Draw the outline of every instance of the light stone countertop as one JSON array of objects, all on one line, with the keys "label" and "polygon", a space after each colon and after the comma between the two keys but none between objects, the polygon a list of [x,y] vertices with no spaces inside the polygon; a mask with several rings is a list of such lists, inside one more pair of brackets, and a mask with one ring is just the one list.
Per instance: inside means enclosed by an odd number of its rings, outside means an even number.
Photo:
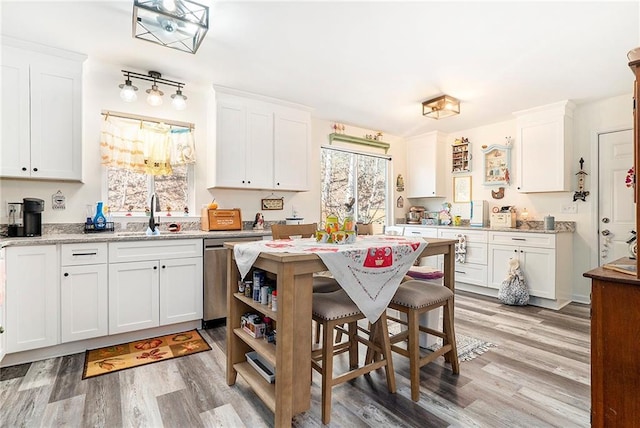
[{"label": "light stone countertop", "polygon": [[0,248],[8,246],[21,246],[40,245],[73,243],[94,242],[117,242],[143,240],[161,240],[223,238],[256,237],[269,236],[272,232],[268,229],[263,230],[244,230],[222,231],[213,231],[209,232],[197,230],[185,230],[178,232],[161,232],[161,234],[156,236],[146,236],[144,232],[133,232],[129,231],[113,232],[83,233],[51,233],[36,237],[18,237],[12,238],[4,237],[0,238]]},{"label": "light stone countertop", "polygon": [[537,233],[554,234],[567,232],[571,233],[575,232],[575,222],[559,221],[555,221],[555,230],[545,230],[544,227],[543,222],[530,221],[523,224],[519,224],[517,228],[498,228],[484,227],[465,225],[458,226],[446,225],[428,225],[412,224],[396,223],[395,226],[402,227],[431,228],[463,230],[474,230],[500,232],[516,232]]}]

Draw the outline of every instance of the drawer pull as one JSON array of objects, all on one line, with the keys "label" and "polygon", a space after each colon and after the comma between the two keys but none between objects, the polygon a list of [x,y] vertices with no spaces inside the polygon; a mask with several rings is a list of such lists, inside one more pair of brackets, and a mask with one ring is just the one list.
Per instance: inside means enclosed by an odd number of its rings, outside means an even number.
[{"label": "drawer pull", "polygon": [[88,253],[73,253],[72,256],[93,256],[97,255],[97,252],[92,252]]},{"label": "drawer pull", "polygon": [[517,241],[526,241],[526,238],[516,238],[512,237],[511,239]]},{"label": "drawer pull", "polygon": [[467,272],[463,271],[455,270],[455,273],[467,274],[465,273]]}]

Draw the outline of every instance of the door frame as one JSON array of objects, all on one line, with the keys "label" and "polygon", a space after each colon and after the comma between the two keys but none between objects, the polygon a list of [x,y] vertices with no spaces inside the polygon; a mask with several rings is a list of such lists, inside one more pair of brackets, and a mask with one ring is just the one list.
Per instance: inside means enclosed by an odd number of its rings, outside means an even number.
[{"label": "door frame", "polygon": [[591,207],[591,236],[593,244],[590,252],[591,266],[600,266],[599,247],[600,249],[599,220],[599,201],[600,197],[599,190],[600,181],[599,172],[599,161],[600,135],[626,131],[633,131],[633,123],[626,126],[624,125],[597,130],[592,132],[591,157],[591,175],[593,178],[590,183],[591,188],[590,191],[594,198]]}]

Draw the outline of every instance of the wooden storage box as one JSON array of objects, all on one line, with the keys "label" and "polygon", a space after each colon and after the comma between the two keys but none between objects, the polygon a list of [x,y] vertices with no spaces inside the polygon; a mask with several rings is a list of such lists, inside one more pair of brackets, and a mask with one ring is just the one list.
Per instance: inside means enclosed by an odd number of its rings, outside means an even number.
[{"label": "wooden storage box", "polygon": [[240,209],[213,209],[203,208],[201,214],[201,229],[205,231],[232,230],[242,230],[242,222]]}]

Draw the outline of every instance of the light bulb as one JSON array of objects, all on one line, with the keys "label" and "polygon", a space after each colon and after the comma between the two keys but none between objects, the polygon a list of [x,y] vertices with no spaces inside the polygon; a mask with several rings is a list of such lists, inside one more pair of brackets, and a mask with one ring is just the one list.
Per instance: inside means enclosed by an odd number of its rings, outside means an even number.
[{"label": "light bulb", "polygon": [[132,85],[131,81],[128,79],[126,79],[125,83],[118,86],[121,88],[120,96],[123,101],[128,102],[132,102],[136,100],[137,96],[136,92],[138,88]]},{"label": "light bulb", "polygon": [[173,107],[178,110],[184,110],[186,107],[186,101],[187,97],[182,94],[181,89],[177,89],[176,94],[171,95]]},{"label": "light bulb", "polygon": [[162,104],[163,102],[162,97],[164,93],[158,89],[157,85],[153,84],[151,89],[146,90],[147,95],[148,93],[147,99],[147,103],[152,106],[158,106]]},{"label": "light bulb", "polygon": [[174,0],[162,0],[162,8],[167,11],[172,12],[174,12],[176,9],[176,1]]}]

